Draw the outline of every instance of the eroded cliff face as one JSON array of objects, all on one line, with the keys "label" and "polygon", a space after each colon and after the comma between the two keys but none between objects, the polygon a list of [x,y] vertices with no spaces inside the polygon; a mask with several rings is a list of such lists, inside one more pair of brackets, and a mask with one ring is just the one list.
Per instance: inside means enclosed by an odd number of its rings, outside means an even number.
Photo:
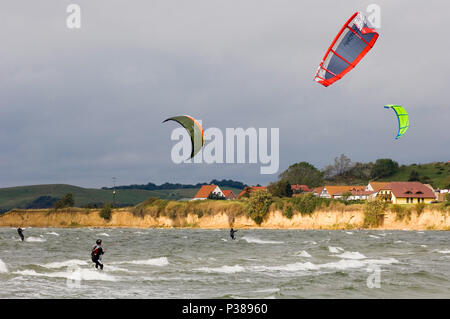
[{"label": "eroded cliff face", "polygon": [[[177,217],[173,219],[166,216],[154,217],[149,215],[139,216],[133,215],[131,209],[124,208],[113,210],[109,222],[99,216],[99,210],[92,210],[69,209],[61,211],[45,210],[21,210],[13,211],[0,215],[0,227],[125,227],[136,228],[169,227],[216,228],[228,228],[232,226],[236,228],[300,229],[345,229],[362,228],[364,220],[364,213],[362,209],[339,211],[317,211],[310,215],[294,214],[291,219],[286,218],[280,211],[269,212],[262,224],[258,225],[246,215],[232,216],[224,212],[219,211],[200,217],[191,213],[184,217]],[[376,229],[440,230],[450,230],[450,214],[432,210],[426,210],[419,216],[415,213],[411,214],[410,218],[406,217],[402,220],[398,220],[395,213],[388,211],[385,216],[383,225]]]}]

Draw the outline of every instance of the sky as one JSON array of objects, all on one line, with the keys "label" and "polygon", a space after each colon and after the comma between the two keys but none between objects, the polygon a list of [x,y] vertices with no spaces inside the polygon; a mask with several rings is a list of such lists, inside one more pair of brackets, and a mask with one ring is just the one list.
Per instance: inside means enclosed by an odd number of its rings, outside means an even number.
[{"label": "sky", "polygon": [[[443,1],[377,1],[219,0],[151,0],[139,1],[111,0],[31,1],[17,0],[1,3],[0,21],[0,187],[39,184],[61,183],[89,187],[112,186],[112,176],[121,185],[171,182],[176,183],[208,182],[213,179],[233,179],[249,184],[266,184],[277,179],[277,175],[294,163],[306,161],[321,169],[333,162],[335,157],[345,153],[354,162],[367,162],[389,157],[402,164],[450,161],[450,111],[448,101],[450,63],[446,57],[450,51],[447,30],[450,3]],[[176,123],[161,123],[167,117],[188,114],[202,121],[203,128],[279,128],[279,171],[274,174],[260,174],[261,164],[176,164],[171,161],[171,150],[176,142],[169,139]],[[356,11],[366,12],[368,4],[378,4],[382,10],[378,41],[357,67],[336,83],[326,88],[312,80],[318,65],[330,43],[346,20]],[[382,108],[387,104],[402,104],[410,115],[410,129],[400,140],[395,140],[397,121],[392,111]],[[81,9],[81,29],[67,29],[67,5],[77,3]]]}]

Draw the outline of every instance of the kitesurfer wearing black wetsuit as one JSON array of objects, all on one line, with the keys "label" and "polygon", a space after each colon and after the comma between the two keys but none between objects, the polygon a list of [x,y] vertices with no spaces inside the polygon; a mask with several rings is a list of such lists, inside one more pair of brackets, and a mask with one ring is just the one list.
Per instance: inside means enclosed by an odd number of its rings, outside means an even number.
[{"label": "kitesurfer wearing black wetsuit", "polygon": [[235,238],[234,233],[238,231],[236,229],[235,231],[232,227],[230,231],[230,236],[232,239],[233,241]]},{"label": "kitesurfer wearing black wetsuit", "polygon": [[101,247],[102,243],[102,239],[98,239],[92,249],[91,256],[92,260],[95,264],[95,267],[97,270],[99,266],[102,271],[103,269],[103,264],[101,256],[105,253],[104,249]]},{"label": "kitesurfer wearing black wetsuit", "polygon": [[20,226],[17,230],[20,237],[23,242],[24,240],[23,229],[21,229]]}]

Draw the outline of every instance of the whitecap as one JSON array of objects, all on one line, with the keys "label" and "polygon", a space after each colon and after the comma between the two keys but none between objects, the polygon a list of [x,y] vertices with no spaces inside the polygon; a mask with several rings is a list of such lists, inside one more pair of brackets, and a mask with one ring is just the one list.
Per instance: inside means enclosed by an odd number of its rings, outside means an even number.
[{"label": "whitecap", "polygon": [[374,235],[369,235],[369,237],[378,239],[381,237]]},{"label": "whitecap", "polygon": [[303,257],[310,258],[311,256],[307,251],[303,250],[296,253],[296,255],[300,256],[298,257]]},{"label": "whitecap", "polygon": [[46,240],[45,238],[37,237],[29,237],[25,238],[25,241],[28,242],[45,242]]},{"label": "whitecap", "polygon": [[354,233],[352,232],[345,231],[346,234],[352,235]]},{"label": "whitecap", "polygon": [[144,265],[161,266],[165,266],[169,264],[168,258],[166,257],[158,257],[160,258],[155,258],[144,260],[134,260],[130,261],[114,262],[110,264],[129,264]]},{"label": "whitecap", "polygon": [[344,251],[344,249],[340,247],[338,247],[328,246],[329,251],[332,253],[339,253],[340,251]]},{"label": "whitecap", "polygon": [[282,244],[285,242],[280,241],[262,240],[257,238],[244,236],[244,237],[241,238],[249,243],[266,244]]},{"label": "whitecap", "polygon": [[245,271],[245,268],[241,266],[237,265],[232,266],[228,266],[224,265],[225,266],[217,267],[202,267],[195,270],[205,272],[211,273],[215,272],[216,273],[232,273],[241,272]]},{"label": "whitecap", "polygon": [[46,234],[50,235],[59,236],[60,236],[58,233],[54,232],[47,232]]},{"label": "whitecap", "polygon": [[345,252],[337,255],[333,255],[336,257],[347,259],[363,259],[368,258],[362,254],[358,252]]},{"label": "whitecap", "polygon": [[438,253],[445,254],[450,254],[450,250],[439,250]]},{"label": "whitecap", "polygon": [[52,269],[56,269],[66,267],[70,267],[88,265],[88,263],[87,262],[82,260],[72,259],[73,260],[69,260],[60,262],[54,262],[46,264],[40,264],[39,266],[46,268]]},{"label": "whitecap", "polygon": [[101,234],[97,234],[97,236],[104,236],[109,237],[110,235],[106,233],[99,233]]},{"label": "whitecap", "polygon": [[54,278],[64,278],[73,280],[77,280],[97,281],[95,280],[104,281],[118,281],[115,277],[96,270],[78,268],[73,270],[62,272],[40,273],[33,270],[27,270],[17,271],[13,273],[26,276],[34,276]]}]

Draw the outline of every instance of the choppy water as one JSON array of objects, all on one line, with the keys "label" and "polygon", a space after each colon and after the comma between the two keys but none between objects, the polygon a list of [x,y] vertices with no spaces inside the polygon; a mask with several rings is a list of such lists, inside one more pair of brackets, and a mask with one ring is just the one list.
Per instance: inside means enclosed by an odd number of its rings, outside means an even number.
[{"label": "choppy water", "polygon": [[[0,228],[0,298],[450,298],[450,233],[431,231],[324,231],[282,230],[239,230],[236,241],[231,241],[227,230],[173,229],[109,229],[87,228],[81,229],[29,228],[24,231],[26,242],[20,242],[15,228]],[[90,250],[97,238],[102,238],[106,253],[104,257],[105,268],[103,272],[95,270],[90,259]],[[369,276],[377,273],[379,268],[380,288],[369,288],[366,281]]]}]

